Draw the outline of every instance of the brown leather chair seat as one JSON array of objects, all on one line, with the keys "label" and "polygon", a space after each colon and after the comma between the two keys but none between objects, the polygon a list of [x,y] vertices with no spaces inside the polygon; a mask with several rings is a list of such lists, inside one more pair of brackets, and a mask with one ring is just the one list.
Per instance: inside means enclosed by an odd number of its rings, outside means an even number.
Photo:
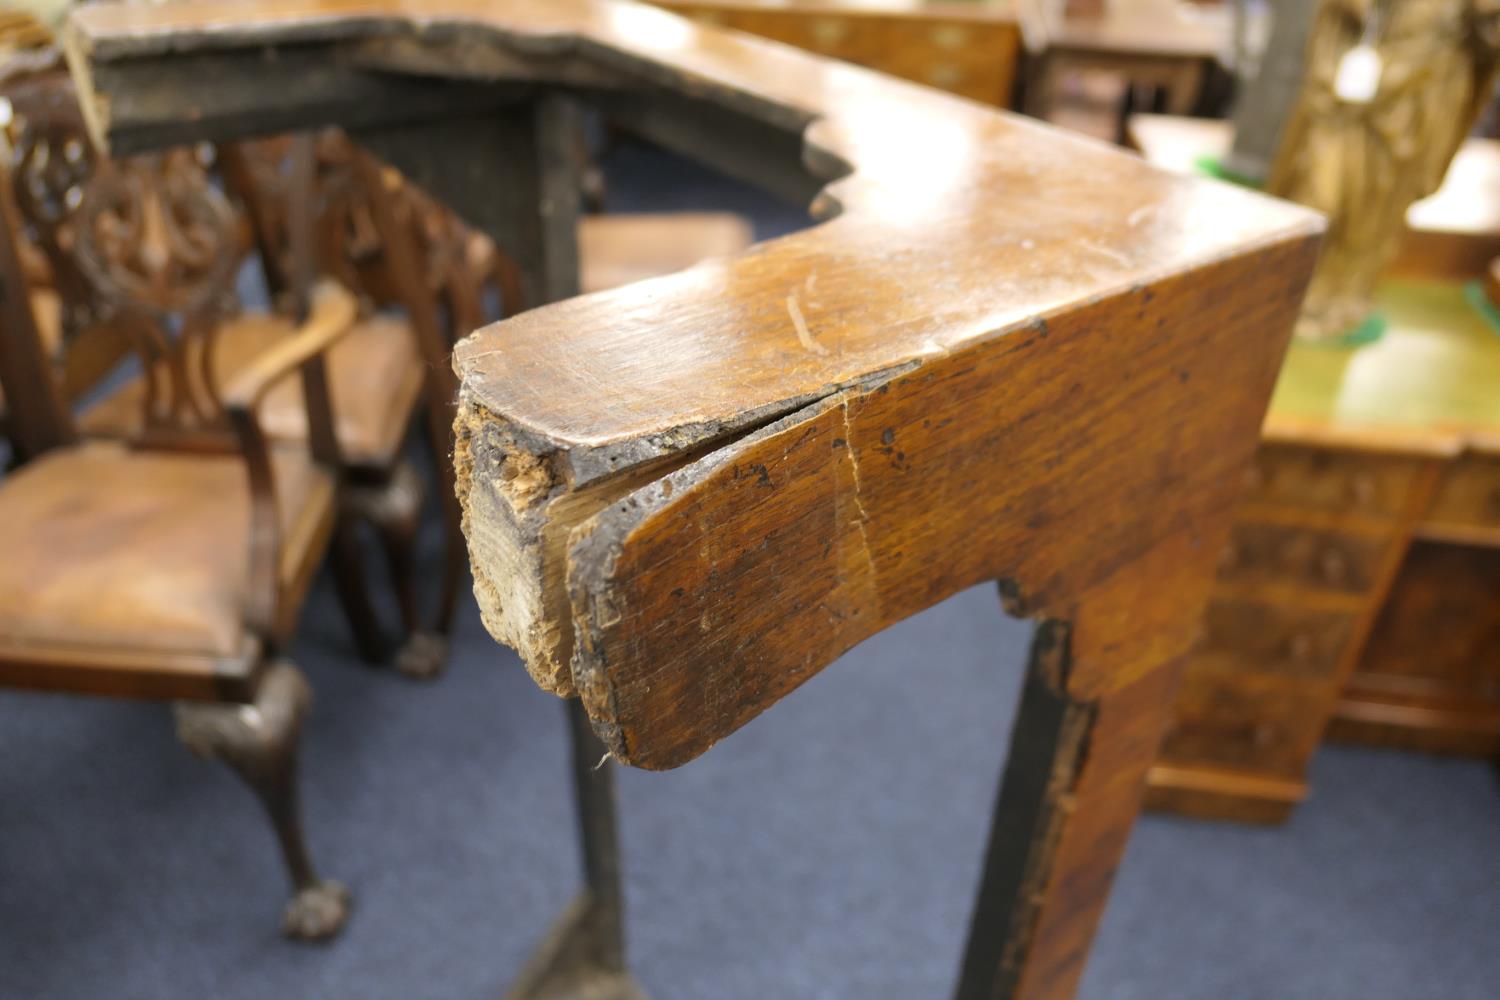
[{"label": "brown leather chair seat", "polygon": [[[67,664],[125,651],[151,658],[156,669],[168,668],[153,694],[162,697],[214,697],[223,693],[214,673],[229,671],[257,647],[244,629],[250,522],[246,464],[241,457],[138,451],[110,442],[92,442],[46,453],[5,478],[0,492],[0,683],[69,690],[85,678],[73,676]],[[282,537],[289,542],[303,532],[325,531],[334,514],[334,484],[301,447],[289,446],[271,450]],[[280,576],[284,584],[307,576],[308,566],[282,566]],[[322,546],[285,544],[282,551],[320,555]],[[86,668],[90,679],[97,682],[101,668],[95,663]]]},{"label": "brown leather chair seat", "polygon": [[[351,465],[387,465],[402,443],[410,414],[414,411],[424,381],[413,332],[404,320],[378,314],[362,320],[330,349],[327,360],[327,376],[335,419],[335,427],[345,462]],[[212,346],[215,378],[222,386],[244,365],[295,329],[291,320],[275,314],[247,313],[223,324],[215,333]],[[77,424],[84,436],[127,440],[140,433],[146,382],[136,377],[78,415]],[[276,386],[259,410],[260,425],[274,441],[305,441],[307,422],[300,380],[293,377]]]},{"label": "brown leather chair seat", "polygon": [[579,231],[580,286],[584,292],[601,291],[653,277],[678,272],[706,259],[738,253],[753,242],[753,229],[744,217],[724,212],[654,214],[650,213],[588,216],[581,221]]}]

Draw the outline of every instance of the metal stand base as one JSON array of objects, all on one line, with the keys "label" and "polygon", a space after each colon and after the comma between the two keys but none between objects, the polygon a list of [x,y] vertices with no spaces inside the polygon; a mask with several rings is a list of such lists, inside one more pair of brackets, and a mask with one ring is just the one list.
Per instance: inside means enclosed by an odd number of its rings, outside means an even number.
[{"label": "metal stand base", "polygon": [[582,704],[576,698],[566,703],[572,747],[572,775],[586,888],[564,913],[505,996],[505,1000],[649,1000],[626,966],[623,927],[624,920],[613,784],[613,763],[599,764],[605,749],[594,735]]},{"label": "metal stand base", "polygon": [[610,920],[585,892],[574,900],[533,955],[521,975],[505,996],[505,1000],[647,1000],[647,996],[627,969],[613,965],[608,959],[607,927]]}]

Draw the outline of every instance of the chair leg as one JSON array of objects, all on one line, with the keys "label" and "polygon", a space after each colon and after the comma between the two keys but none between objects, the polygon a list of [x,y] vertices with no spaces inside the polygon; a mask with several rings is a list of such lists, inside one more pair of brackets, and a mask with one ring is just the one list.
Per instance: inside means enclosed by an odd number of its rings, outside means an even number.
[{"label": "chair leg", "polygon": [[357,520],[347,508],[341,516],[335,529],[331,555],[337,592],[341,607],[349,624],[361,659],[368,663],[380,663],[385,657],[385,639],[367,589],[363,557],[355,530]]},{"label": "chair leg", "polygon": [[363,487],[351,492],[351,500],[360,514],[375,527],[384,548],[401,616],[405,639],[396,657],[396,668],[404,674],[417,679],[430,679],[440,675],[446,663],[448,647],[446,635],[436,629],[423,629],[416,576],[416,547],[424,489],[422,477],[410,463],[404,460],[399,462],[388,479],[377,487]]},{"label": "chair leg", "polygon": [[326,940],[336,935],[346,923],[350,907],[350,893],[342,883],[317,878],[301,829],[296,781],[297,756],[302,720],[311,701],[311,690],[302,674],[288,662],[280,661],[268,667],[253,704],[176,703],[175,708],[178,738],[198,757],[220,759],[236,771],[258,797],[271,819],[294,891],[283,913],[283,932],[290,938],[309,941]]},{"label": "chair leg", "polygon": [[[451,629],[459,597],[469,566],[467,545],[462,529],[462,512],[452,480],[451,461],[446,470],[440,470],[439,483],[443,492],[441,497],[444,533],[444,560],[438,605],[432,630],[445,641]],[[443,455],[451,454],[451,447]]]}]

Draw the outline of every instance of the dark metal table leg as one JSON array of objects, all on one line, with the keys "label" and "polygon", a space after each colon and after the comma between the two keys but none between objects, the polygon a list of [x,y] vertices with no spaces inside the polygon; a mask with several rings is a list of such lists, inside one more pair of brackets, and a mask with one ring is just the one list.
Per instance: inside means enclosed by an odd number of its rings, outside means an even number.
[{"label": "dark metal table leg", "polygon": [[600,764],[606,750],[594,735],[579,699],[566,702],[572,748],[572,768],[585,886],[536,951],[506,996],[506,1000],[647,1000],[646,995],[626,967],[623,929],[624,913],[615,812],[612,762]]}]

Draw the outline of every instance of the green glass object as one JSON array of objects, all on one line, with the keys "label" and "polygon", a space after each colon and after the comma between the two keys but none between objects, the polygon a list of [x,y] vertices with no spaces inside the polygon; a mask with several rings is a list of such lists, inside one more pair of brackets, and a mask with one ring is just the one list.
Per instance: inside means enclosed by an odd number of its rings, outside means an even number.
[{"label": "green glass object", "polygon": [[1194,158],[1194,167],[1200,174],[1252,189],[1257,190],[1261,189],[1261,184],[1252,178],[1231,170],[1224,166],[1220,158],[1212,155],[1205,154]]}]

